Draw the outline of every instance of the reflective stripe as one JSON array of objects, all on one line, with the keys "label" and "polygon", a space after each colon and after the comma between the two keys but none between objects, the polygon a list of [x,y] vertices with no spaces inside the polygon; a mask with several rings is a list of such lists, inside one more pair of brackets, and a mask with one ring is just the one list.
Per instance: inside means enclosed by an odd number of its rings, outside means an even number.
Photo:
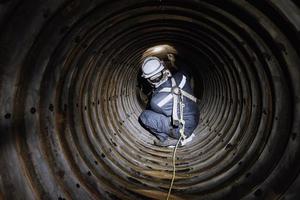
[{"label": "reflective stripe", "polygon": [[159,91],[160,92],[171,92],[172,90],[172,88],[164,88]]},{"label": "reflective stripe", "polygon": [[172,87],[175,87],[176,86],[176,82],[174,78],[172,77],[171,79],[172,83]]},{"label": "reflective stripe", "polygon": [[160,107],[164,106],[164,105],[170,101],[173,97],[173,96],[174,95],[170,94],[168,95],[160,101],[157,105]]},{"label": "reflective stripe", "polygon": [[[178,115],[177,111],[178,107],[178,95],[172,94],[172,88],[166,87],[167,88],[163,88],[158,92],[165,92],[170,93],[157,104],[160,107],[164,106],[167,103],[173,98],[173,119],[178,119]],[[195,102],[197,102],[197,98],[192,95],[188,93],[183,90],[181,90],[182,94],[182,95],[191,100]],[[183,89],[182,88],[185,86],[186,82],[186,77],[183,75],[182,79],[180,83],[179,88]],[[176,82],[174,78],[171,78],[172,83],[172,87],[176,87]]]},{"label": "reflective stripe", "polygon": [[185,86],[186,82],[186,78],[183,74],[182,79],[179,85],[179,89],[180,87],[181,89]]},{"label": "reflective stripe", "polygon": [[190,94],[182,90],[181,93],[182,91],[183,96],[184,96],[195,102],[197,101],[197,98]]},{"label": "reflective stripe", "polygon": [[179,99],[178,95],[173,94],[173,108],[172,115],[173,121],[178,121],[179,119],[177,109],[178,111],[178,103]]}]

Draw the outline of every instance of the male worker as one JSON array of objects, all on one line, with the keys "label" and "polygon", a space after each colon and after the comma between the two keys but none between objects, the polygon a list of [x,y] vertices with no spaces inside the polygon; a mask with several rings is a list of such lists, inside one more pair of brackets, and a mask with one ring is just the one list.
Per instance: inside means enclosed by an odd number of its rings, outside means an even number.
[{"label": "male worker", "polygon": [[[193,96],[191,87],[189,82],[190,78],[188,74],[180,71],[172,75],[170,70],[166,69],[164,62],[157,57],[147,57],[142,64],[142,77],[146,79],[153,87],[153,91],[150,103],[150,109],[142,112],[139,118],[141,124],[148,130],[158,138],[154,142],[155,145],[164,147],[171,146],[175,146],[181,135],[180,128],[187,140],[191,140],[192,133],[198,124],[199,116],[199,110],[196,101],[197,99]],[[174,55],[168,55],[170,61],[174,60]],[[181,141],[181,145],[184,145],[185,141]]]}]

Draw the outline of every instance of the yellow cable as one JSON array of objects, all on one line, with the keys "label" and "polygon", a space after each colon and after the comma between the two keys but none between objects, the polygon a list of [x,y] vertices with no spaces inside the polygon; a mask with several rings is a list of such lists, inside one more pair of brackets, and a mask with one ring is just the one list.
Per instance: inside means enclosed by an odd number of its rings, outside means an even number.
[{"label": "yellow cable", "polygon": [[169,200],[169,199],[173,185],[175,179],[176,171],[176,164],[175,166],[176,162],[175,164],[176,160],[176,151],[180,142],[182,138],[182,135],[181,135],[177,143],[176,144],[176,145],[173,152],[173,174],[172,179],[169,190],[167,197],[167,199],[165,200]]}]

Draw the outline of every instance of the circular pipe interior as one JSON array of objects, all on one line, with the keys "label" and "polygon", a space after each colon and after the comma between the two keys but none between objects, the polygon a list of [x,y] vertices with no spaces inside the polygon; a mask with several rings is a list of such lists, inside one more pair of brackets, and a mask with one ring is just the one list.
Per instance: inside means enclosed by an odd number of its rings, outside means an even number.
[{"label": "circular pipe interior", "polygon": [[0,199],[162,199],[166,197],[172,176],[172,149],[154,146],[152,135],[139,125],[138,117],[145,107],[145,97],[140,84],[140,66],[143,55],[149,48],[159,45],[171,45],[177,52],[178,57],[187,64],[192,75],[194,91],[199,100],[200,116],[199,124],[194,132],[196,136],[192,142],[178,149],[176,157],[177,173],[171,199],[300,199],[300,142],[299,138],[300,120],[300,84],[299,36],[300,24],[299,3],[290,0],[282,1],[215,1],[181,0],[97,1],[48,1],[42,2],[10,0],[0,0],[0,148]]}]

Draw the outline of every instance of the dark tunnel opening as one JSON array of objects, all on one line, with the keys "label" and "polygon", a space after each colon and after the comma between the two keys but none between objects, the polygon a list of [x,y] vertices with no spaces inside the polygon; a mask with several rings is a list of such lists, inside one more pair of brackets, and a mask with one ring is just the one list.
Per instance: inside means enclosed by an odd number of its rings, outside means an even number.
[{"label": "dark tunnel opening", "polygon": [[141,59],[148,48],[164,44],[175,47],[178,57],[186,63],[193,76],[193,87],[200,102],[200,122],[195,131],[196,138],[187,145],[178,149],[176,160],[177,173],[171,199],[300,199],[300,142],[299,138],[300,120],[300,90],[299,45],[300,13],[296,1],[286,0],[255,1],[147,0],[131,1],[125,0],[113,1],[101,0],[45,1],[41,2],[12,0],[0,1],[0,159],[0,199],[165,199],[172,176],[172,149],[156,147],[152,144],[153,136],[143,129],[138,122],[138,117],[144,108],[146,99],[139,82]]}]

